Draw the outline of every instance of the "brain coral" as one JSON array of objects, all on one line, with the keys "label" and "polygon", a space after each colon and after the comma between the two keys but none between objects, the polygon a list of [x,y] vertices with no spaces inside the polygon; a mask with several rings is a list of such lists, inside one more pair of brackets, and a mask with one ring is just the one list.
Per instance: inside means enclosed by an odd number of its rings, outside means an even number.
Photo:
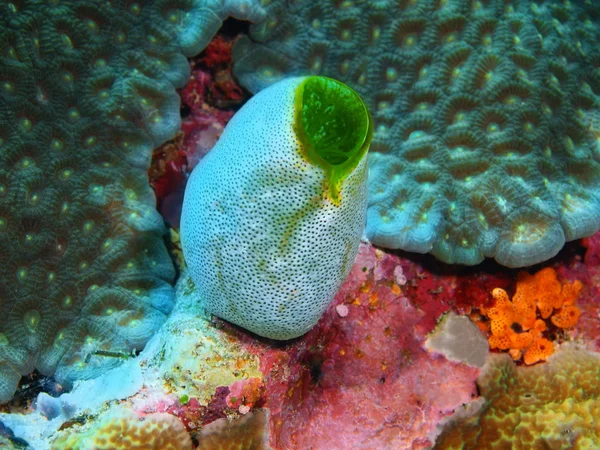
[{"label": "brain coral", "polygon": [[197,53],[206,44],[225,16],[241,7],[250,19],[260,19],[260,12],[237,2],[226,2],[226,8],[211,11],[206,1],[43,1],[33,0],[0,3],[0,250],[0,402],[11,397],[21,376],[36,368],[44,374],[54,374],[61,383],[94,376],[99,370],[117,364],[121,358],[101,356],[102,352],[127,352],[142,347],[171,310],[174,270],[162,240],[164,223],[154,208],[155,199],[146,179],[152,148],[173,136],[179,127],[179,99],[174,89],[186,81],[189,69],[185,56]]},{"label": "brain coral", "polygon": [[509,267],[521,267],[545,260],[556,254],[566,241],[590,235],[600,228],[600,51],[596,43],[600,40],[600,8],[597,2],[529,1],[522,0],[324,1],[291,2],[267,0],[268,19],[250,28],[251,39],[240,40],[234,50],[237,74],[247,88],[255,92],[286,75],[319,74],[335,77],[357,90],[373,113],[375,128],[370,165],[367,234],[373,244],[423,253],[430,252],[447,263],[477,264],[488,256]]},{"label": "brain coral", "polygon": [[550,358],[548,364],[526,367],[516,367],[507,354],[492,354],[477,382],[481,396],[486,400],[477,416],[461,419],[449,426],[436,443],[435,449],[441,450],[460,449],[465,450],[488,449],[510,449],[517,450],[540,449],[562,449],[579,450],[600,448],[600,389],[600,355],[578,348],[574,345],[565,345],[559,352]]},{"label": "brain coral", "polygon": [[51,450],[61,450],[65,449],[76,450],[168,450],[189,450],[193,449],[191,439],[184,426],[175,416],[165,413],[158,413],[148,414],[142,418],[136,413],[123,407],[112,411],[106,415],[98,422],[92,424],[91,428],[83,432],[78,430],[74,432],[69,429],[52,442]]},{"label": "brain coral", "polygon": [[350,271],[357,252],[364,226],[366,210],[367,153],[372,132],[370,115],[356,92],[335,80],[322,77],[302,77],[283,80],[253,97],[229,122],[216,146],[194,169],[186,188],[181,221],[181,243],[190,274],[202,295],[210,312],[256,333],[274,339],[289,339],[302,335],[316,323]]}]

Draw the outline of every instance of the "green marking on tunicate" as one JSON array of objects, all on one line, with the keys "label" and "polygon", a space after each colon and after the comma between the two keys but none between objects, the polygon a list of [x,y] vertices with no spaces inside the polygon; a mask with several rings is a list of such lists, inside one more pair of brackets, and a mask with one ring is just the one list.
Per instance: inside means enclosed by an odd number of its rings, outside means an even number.
[{"label": "green marking on tunicate", "polygon": [[86,19],[85,22],[85,24],[88,30],[95,34],[96,33],[99,31],[99,27],[97,23],[91,19]]},{"label": "green marking on tunicate", "polygon": [[24,242],[26,245],[30,245],[34,240],[35,235],[32,233],[26,233],[24,237]]},{"label": "green marking on tunicate", "polygon": [[457,32],[450,32],[452,33],[448,33],[444,38],[444,43],[451,43],[457,41],[459,37],[459,33]]},{"label": "green marking on tunicate", "polygon": [[92,232],[93,228],[94,230],[95,222],[92,220],[88,220],[84,222],[83,229],[84,234],[86,234],[86,235]]},{"label": "green marking on tunicate", "polygon": [[106,60],[102,58],[99,58],[95,60],[94,65],[97,68],[102,68],[106,66],[107,64]]},{"label": "green marking on tunicate", "polygon": [[56,280],[56,276],[55,272],[48,272],[47,277],[47,281],[50,283],[54,282]]},{"label": "green marking on tunicate", "polygon": [[19,267],[17,271],[17,280],[22,283],[26,281],[28,276],[28,269],[25,267]]},{"label": "green marking on tunicate", "polygon": [[115,311],[116,310],[112,307],[108,307],[104,309],[103,314],[103,315],[108,316],[112,315]]},{"label": "green marking on tunicate", "polygon": [[11,82],[4,82],[2,85],[3,89],[7,92],[12,93],[15,91],[15,84]]},{"label": "green marking on tunicate", "polygon": [[73,75],[71,72],[65,70],[65,71],[62,72],[62,78],[64,82],[68,84],[72,84],[74,80],[74,76]]},{"label": "green marking on tunicate", "polygon": [[6,195],[7,191],[7,189],[6,185],[2,184],[0,184],[0,196],[2,196]]},{"label": "green marking on tunicate", "polygon": [[571,137],[567,136],[564,141],[568,152],[573,152],[575,148],[575,146],[574,142]]},{"label": "green marking on tunicate", "polygon": [[21,160],[19,165],[21,169],[25,169],[29,167],[34,165],[34,162],[32,158],[26,157]]},{"label": "green marking on tunicate", "polygon": [[89,292],[87,293],[89,293],[93,292],[99,288],[99,285],[95,284],[94,284],[90,286],[87,291]]},{"label": "green marking on tunicate", "polygon": [[189,397],[186,393],[179,398],[180,403],[183,405],[187,404],[189,401]]},{"label": "green marking on tunicate", "polygon": [[48,99],[45,92],[44,91],[40,86],[36,86],[36,98],[38,102],[42,103],[46,103]]},{"label": "green marking on tunicate", "polygon": [[23,319],[24,325],[29,333],[33,333],[37,332],[37,328],[38,328],[41,321],[41,317],[40,313],[36,310],[30,310],[25,313]]},{"label": "green marking on tunicate", "polygon": [[9,344],[9,341],[7,337],[4,333],[0,333],[0,346],[4,346]]},{"label": "green marking on tunicate", "polygon": [[139,4],[137,3],[133,3],[130,7],[130,12],[135,15],[139,15],[141,11],[141,8]]},{"label": "green marking on tunicate", "polygon": [[116,43],[121,44],[125,43],[127,39],[126,33],[122,31],[120,31],[115,35],[115,39]]},{"label": "green marking on tunicate", "polygon": [[376,26],[372,28],[372,32],[371,34],[372,40],[378,40],[381,36],[381,28],[378,26]]},{"label": "green marking on tunicate", "polygon": [[63,142],[57,139],[52,139],[51,143],[51,147],[53,151],[58,151],[62,150],[64,146]]},{"label": "green marking on tunicate", "polygon": [[21,118],[20,124],[22,129],[27,132],[31,130],[33,126],[33,123],[27,118],[23,118],[22,120]]},{"label": "green marking on tunicate", "polygon": [[81,117],[79,112],[77,108],[73,107],[68,109],[68,117],[71,122],[75,122],[79,120]]},{"label": "green marking on tunicate", "polygon": [[7,223],[8,223],[6,218],[2,217],[0,217],[0,231],[5,231],[7,227]]},{"label": "green marking on tunicate", "polygon": [[92,146],[97,142],[97,138],[94,136],[90,136],[86,138],[84,142],[85,147],[89,147],[88,148]]},{"label": "green marking on tunicate", "polygon": [[60,305],[61,309],[65,310],[69,310],[73,305],[73,299],[70,295],[66,295],[62,300]]},{"label": "green marking on tunicate", "polygon": [[73,43],[71,39],[68,35],[63,33],[62,35],[61,33],[61,40],[64,46],[65,45],[67,47],[72,49],[73,47]]},{"label": "green marking on tunicate", "polygon": [[66,180],[68,179],[72,176],[73,172],[73,170],[69,169],[65,169],[60,173],[60,177],[62,180]]},{"label": "green marking on tunicate", "polygon": [[266,78],[273,78],[276,72],[271,68],[267,66],[264,66],[260,68],[260,75]]},{"label": "green marking on tunicate", "polygon": [[62,342],[60,342],[64,339],[65,335],[65,331],[64,329],[60,329],[56,336],[54,340],[53,345],[55,348],[59,348],[62,346]]},{"label": "green marking on tunicate", "polygon": [[319,166],[325,171],[329,185],[329,195],[334,203],[339,203],[342,183],[352,172],[367,153],[373,133],[373,125],[371,117],[364,103],[356,92],[341,82],[321,76],[312,76],[303,81],[296,90],[294,131],[301,145],[303,156],[312,164]]},{"label": "green marking on tunicate", "polygon": [[397,80],[398,76],[397,70],[393,67],[390,67],[386,69],[386,77],[387,81],[392,82]]},{"label": "green marking on tunicate", "polygon": [[492,133],[498,132],[500,129],[499,125],[495,123],[490,123],[487,127],[487,132]]},{"label": "green marking on tunicate", "polygon": [[340,69],[339,69],[341,74],[344,75],[349,71],[350,67],[350,61],[347,60],[343,60],[340,65]]},{"label": "green marking on tunicate", "polygon": [[68,212],[70,208],[69,202],[65,201],[61,204],[61,214],[64,214]]},{"label": "green marking on tunicate", "polygon": [[109,251],[113,244],[113,240],[110,238],[108,238],[103,242],[102,247],[102,251],[104,252]]},{"label": "green marking on tunicate", "polygon": [[136,192],[131,189],[126,189],[125,192],[125,197],[129,200],[134,201],[138,199]]},{"label": "green marking on tunicate", "polygon": [[82,272],[86,270],[89,266],[89,265],[86,261],[82,261],[79,265],[78,267],[80,272]]}]

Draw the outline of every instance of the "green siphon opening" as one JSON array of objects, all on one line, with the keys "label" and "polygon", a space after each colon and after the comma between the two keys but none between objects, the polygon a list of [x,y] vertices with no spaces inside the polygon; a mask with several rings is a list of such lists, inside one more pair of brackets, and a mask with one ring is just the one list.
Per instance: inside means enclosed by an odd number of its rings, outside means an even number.
[{"label": "green siphon opening", "polygon": [[295,128],[296,134],[302,145],[302,151],[309,162],[321,166],[326,172],[330,186],[330,193],[333,200],[339,200],[340,185],[356,167],[368,151],[373,131],[372,119],[364,103],[356,92],[346,85],[334,79],[318,76],[313,76],[307,78],[297,89],[295,103]]}]

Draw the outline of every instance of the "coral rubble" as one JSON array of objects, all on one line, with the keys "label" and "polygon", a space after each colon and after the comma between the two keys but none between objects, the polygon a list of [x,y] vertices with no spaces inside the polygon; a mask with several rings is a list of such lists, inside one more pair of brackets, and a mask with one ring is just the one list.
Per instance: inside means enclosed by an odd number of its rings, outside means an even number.
[{"label": "coral rubble", "polygon": [[370,163],[370,200],[366,234],[375,245],[424,253],[429,252],[448,263],[477,264],[488,256],[509,267],[521,267],[544,261],[557,254],[565,242],[590,235],[600,228],[600,150],[597,139],[600,128],[600,78],[598,74],[599,9],[596,2],[489,0],[411,1],[291,2],[276,0],[267,2],[267,20],[251,27],[250,38],[241,39],[234,48],[235,70],[243,85],[256,92],[285,75],[318,74],[338,78],[356,89],[367,102],[376,123]]}]

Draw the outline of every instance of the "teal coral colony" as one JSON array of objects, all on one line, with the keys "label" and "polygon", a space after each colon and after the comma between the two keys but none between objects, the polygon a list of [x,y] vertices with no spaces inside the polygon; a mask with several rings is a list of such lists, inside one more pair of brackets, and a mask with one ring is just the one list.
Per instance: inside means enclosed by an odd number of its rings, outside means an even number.
[{"label": "teal coral colony", "polygon": [[373,113],[375,130],[370,160],[367,236],[375,245],[431,254],[448,263],[477,264],[488,256],[509,267],[521,267],[541,262],[555,255],[567,241],[590,235],[600,228],[600,58],[597,2],[466,0],[298,2],[267,1],[267,20],[251,27],[250,35],[235,46],[236,72],[243,84],[254,92],[285,76],[317,74],[338,78],[358,91]]},{"label": "teal coral colony", "polygon": [[197,450],[219,448],[266,450],[511,449],[600,449],[600,0],[0,0],[0,449],[64,450],[105,449]]},{"label": "teal coral colony", "polygon": [[291,339],[304,334],[316,323],[350,271],[363,232],[366,210],[367,153],[372,133],[371,118],[363,102],[353,90],[338,81],[323,77],[302,77],[283,80],[253,97],[232,119],[215,147],[194,170],[187,187],[182,214],[181,232],[182,246],[188,267],[208,311],[263,336],[276,339]]},{"label": "teal coral colony", "polygon": [[199,53],[230,13],[246,18],[261,18],[259,9],[248,9],[240,2],[227,2],[227,7],[212,8],[205,1],[142,2],[122,1],[2,1],[0,11],[0,401],[10,399],[21,376],[36,369],[68,386],[73,380],[90,378],[121,361],[104,355],[140,349],[164,321],[172,306],[174,269],[161,237],[166,229],[154,205],[155,199],[147,178],[152,149],[174,136],[180,125],[178,87],[185,83],[190,69],[186,57]]}]

